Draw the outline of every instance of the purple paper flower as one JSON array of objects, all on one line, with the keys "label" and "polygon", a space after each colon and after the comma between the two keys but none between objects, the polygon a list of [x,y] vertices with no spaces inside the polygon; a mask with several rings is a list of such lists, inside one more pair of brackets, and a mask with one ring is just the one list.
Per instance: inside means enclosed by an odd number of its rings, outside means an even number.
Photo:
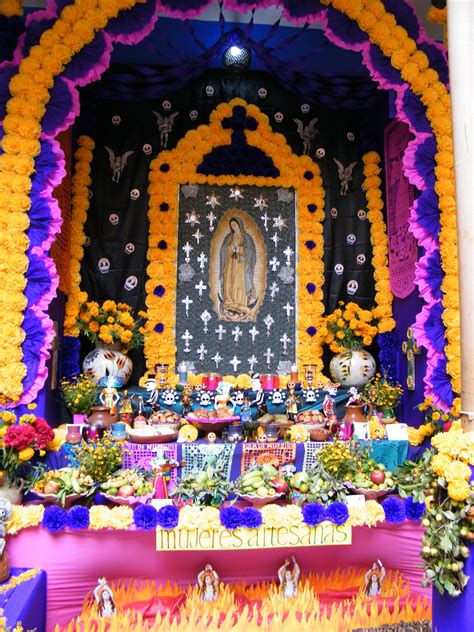
[{"label": "purple paper flower", "polygon": [[58,506],[52,505],[53,506],[46,507],[44,513],[42,522],[42,526],[44,527],[53,534],[65,528],[67,523],[67,514],[66,510]]},{"label": "purple paper flower", "polygon": [[305,243],[306,247],[310,250],[314,249],[316,246],[315,242],[312,240],[307,240]]},{"label": "purple paper flower", "polygon": [[243,509],[241,513],[241,526],[250,529],[257,528],[261,526],[262,522],[262,517],[260,512],[256,508],[248,507]]},{"label": "purple paper flower", "polygon": [[386,519],[388,522],[396,524],[404,522],[406,518],[406,514],[405,505],[403,501],[391,495],[382,502],[382,507],[385,513]]},{"label": "purple paper flower", "polygon": [[159,322],[161,323],[157,323],[157,325],[155,325],[154,330],[155,332],[160,334],[163,333],[164,329],[164,327],[163,323]]},{"label": "purple paper flower", "polygon": [[169,204],[165,202],[162,202],[160,205],[160,211],[165,212],[169,210]]},{"label": "purple paper flower", "polygon": [[309,336],[313,337],[316,333],[317,330],[316,329],[314,326],[311,326],[307,328],[306,331],[307,332]]},{"label": "purple paper flower", "polygon": [[164,529],[171,529],[175,528],[178,524],[179,520],[179,512],[177,508],[173,505],[169,505],[160,508],[157,512],[157,525]]},{"label": "purple paper flower", "polygon": [[220,510],[220,519],[221,523],[225,528],[230,529],[235,529],[241,526],[241,510],[235,507],[229,506],[231,507],[225,507]]},{"label": "purple paper flower", "polygon": [[165,173],[169,171],[170,169],[170,165],[167,163],[163,163],[160,167],[161,172]]},{"label": "purple paper flower", "polygon": [[89,527],[90,520],[88,508],[78,505],[73,507],[67,512],[66,521],[66,526],[75,529],[84,529]]},{"label": "purple paper flower", "polygon": [[347,507],[344,503],[340,502],[335,502],[330,504],[326,510],[327,518],[329,520],[333,523],[337,525],[342,525],[348,520],[349,516],[349,512]]},{"label": "purple paper flower", "polygon": [[154,295],[161,297],[165,294],[165,289],[163,285],[158,285],[154,290]]},{"label": "purple paper flower", "polygon": [[425,510],[425,503],[414,502],[413,497],[409,497],[405,499],[405,505],[406,517],[410,520],[418,522],[420,521]]},{"label": "purple paper flower", "polygon": [[[142,504],[134,509],[133,515],[135,526],[139,529],[146,530],[150,530],[155,529],[158,524],[159,520],[158,515],[158,511],[151,505]],[[168,507],[164,507],[161,509],[165,509]]]},{"label": "purple paper flower", "polygon": [[303,521],[309,526],[315,526],[327,519],[325,507],[321,503],[315,502],[311,502],[303,505],[302,509]]},{"label": "purple paper flower", "polygon": [[168,246],[166,241],[164,240],[160,240],[157,245],[158,248],[162,250],[166,250]]}]

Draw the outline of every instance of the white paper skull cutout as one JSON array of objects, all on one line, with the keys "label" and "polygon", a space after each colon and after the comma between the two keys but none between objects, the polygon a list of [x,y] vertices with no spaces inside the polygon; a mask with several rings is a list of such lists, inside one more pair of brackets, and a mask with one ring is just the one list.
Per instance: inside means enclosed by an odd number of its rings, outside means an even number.
[{"label": "white paper skull cutout", "polygon": [[206,391],[202,391],[200,395],[199,402],[201,406],[206,407],[204,406],[209,406],[211,403],[211,398],[210,394]]},{"label": "white paper skull cutout", "polygon": [[348,234],[347,237],[347,243],[350,245],[352,245],[356,243],[356,236],[353,234]]},{"label": "white paper skull cutout", "polygon": [[197,120],[198,116],[198,111],[194,109],[189,112],[189,117],[191,121],[193,121]]},{"label": "white paper skull cutout", "polygon": [[116,126],[120,125],[121,121],[121,117],[119,115],[115,115],[113,116],[112,117],[112,123],[115,127]]},{"label": "white paper skull cutout", "polygon": [[91,241],[90,237],[86,236],[85,238],[84,245],[86,247],[90,246],[91,242]]},{"label": "white paper skull cutout", "polygon": [[282,122],[284,117],[282,112],[276,112],[274,116],[274,118],[277,123],[281,123]]},{"label": "white paper skull cutout", "polygon": [[169,100],[165,100],[162,102],[162,106],[165,111],[169,111],[171,109],[172,105],[170,101]]},{"label": "white paper skull cutout", "polygon": [[262,99],[266,98],[268,93],[266,89],[264,88],[260,88],[258,91],[258,96]]},{"label": "white paper skull cutout", "polygon": [[361,209],[362,210],[358,210],[357,215],[359,219],[364,220],[367,218],[367,214],[365,210]]},{"label": "white paper skull cutout", "polygon": [[150,144],[146,143],[147,144],[144,144],[142,148],[143,152],[147,155],[150,155],[152,151],[152,147]]},{"label": "white paper skull cutout", "polygon": [[272,404],[277,405],[282,404],[283,402],[283,394],[281,390],[274,390],[271,396],[271,400]]},{"label": "white paper skull cutout", "polygon": [[347,284],[347,292],[349,295],[353,295],[357,292],[358,286],[358,282],[354,280],[350,280]]},{"label": "white paper skull cutout", "polygon": [[342,275],[344,270],[344,266],[343,265],[338,263],[334,267],[335,273],[338,275]]},{"label": "white paper skull cutout", "polygon": [[320,159],[324,157],[326,152],[325,153],[325,149],[321,147],[322,148],[318,148],[315,153],[316,157]]},{"label": "white paper skull cutout", "polygon": [[135,245],[134,244],[130,242],[131,243],[127,243],[125,247],[125,251],[127,254],[131,254],[133,253],[135,249]]},{"label": "white paper skull cutout", "polygon": [[242,406],[244,402],[244,392],[242,391],[236,391],[236,392],[232,401],[233,401],[234,406]]},{"label": "white paper skull cutout", "polygon": [[139,198],[140,194],[140,193],[139,189],[133,188],[130,193],[130,197],[132,200],[136,200]]},{"label": "white paper skull cutout", "polygon": [[213,96],[215,91],[213,86],[209,85],[207,85],[205,89],[206,94],[208,97],[212,97]]},{"label": "white paper skull cutout", "polygon": [[304,394],[305,401],[307,404],[311,403],[315,403],[317,399],[316,393],[314,389],[308,389],[303,391],[303,396]]},{"label": "white paper skull cutout", "polygon": [[302,113],[306,113],[305,114],[309,112],[310,108],[309,104],[305,103],[304,103],[301,105],[301,109]]},{"label": "white paper skull cutout", "polygon": [[124,284],[124,288],[128,291],[130,291],[134,289],[137,285],[138,284],[138,280],[136,276],[130,275],[132,276],[127,277],[127,278]]},{"label": "white paper skull cutout", "polygon": [[334,207],[332,207],[330,213],[332,218],[335,219],[338,217],[338,210]]},{"label": "white paper skull cutout", "polygon": [[115,226],[116,225],[119,223],[119,217],[117,214],[113,213],[109,215],[109,220],[111,224]]},{"label": "white paper skull cutout", "polygon": [[174,390],[166,390],[163,394],[161,398],[161,402],[165,405],[167,406],[171,406],[175,404],[176,400],[176,391]]},{"label": "white paper skull cutout", "polygon": [[103,274],[109,273],[108,272],[110,267],[110,261],[106,258],[102,258],[98,261],[98,265],[99,271]]},{"label": "white paper skull cutout", "polygon": [[363,254],[358,254],[356,258],[357,264],[362,265],[364,264],[366,260],[366,256]]},{"label": "white paper skull cutout", "polygon": [[347,136],[347,138],[350,142],[354,142],[355,138],[355,137],[354,133],[350,132],[348,132],[346,136]]}]

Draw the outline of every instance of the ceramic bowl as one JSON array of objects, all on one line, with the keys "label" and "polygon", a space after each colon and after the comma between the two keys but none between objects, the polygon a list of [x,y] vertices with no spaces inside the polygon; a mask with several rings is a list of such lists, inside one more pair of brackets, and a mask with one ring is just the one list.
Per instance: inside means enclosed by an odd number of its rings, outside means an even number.
[{"label": "ceramic bowl", "polygon": [[248,502],[252,504],[255,508],[260,508],[276,500],[285,494],[281,493],[275,493],[274,495],[262,497],[257,494],[239,494],[239,498]]},{"label": "ceramic bowl", "polygon": [[396,488],[376,490],[372,489],[358,488],[354,487],[351,483],[345,482],[344,484],[347,489],[353,493],[362,495],[368,500],[374,500],[395,492]]},{"label": "ceramic bowl", "polygon": [[133,507],[137,506],[141,504],[147,504],[154,496],[154,492],[150,492],[150,493],[140,496],[123,497],[119,496],[114,496],[107,494],[102,494],[107,500],[115,504],[128,506]]}]

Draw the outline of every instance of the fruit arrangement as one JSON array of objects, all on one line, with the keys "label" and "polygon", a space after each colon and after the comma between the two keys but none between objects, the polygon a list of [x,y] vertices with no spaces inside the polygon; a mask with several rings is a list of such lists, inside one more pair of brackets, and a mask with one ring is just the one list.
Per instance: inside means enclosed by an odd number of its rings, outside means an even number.
[{"label": "fruit arrangement", "polygon": [[342,482],[329,475],[324,469],[320,463],[316,463],[313,469],[303,472],[297,472],[288,477],[289,495],[289,499],[292,503],[300,505],[300,506],[306,502],[320,502],[325,505],[332,502],[337,501],[344,502],[347,495],[347,489]]},{"label": "fruit arrangement", "polygon": [[91,476],[81,474],[78,468],[65,467],[57,470],[47,470],[42,477],[36,481],[32,489],[33,492],[42,497],[52,497],[64,507],[70,501],[82,495],[87,495],[93,488],[94,482]]},{"label": "fruit arrangement", "polygon": [[168,424],[173,425],[180,424],[180,416],[176,413],[172,411],[166,410],[160,410],[152,413],[149,418],[149,424],[153,425]]},{"label": "fruit arrangement", "polygon": [[235,484],[235,490],[241,497],[257,504],[265,504],[283,495],[288,490],[288,484],[285,479],[273,465],[267,463],[262,465],[253,467],[240,477]]},{"label": "fruit arrangement", "polygon": [[219,507],[234,489],[233,483],[229,482],[224,474],[225,458],[219,455],[202,471],[190,473],[183,476],[169,493],[177,506],[183,506],[187,504],[192,504],[198,506],[212,506]]},{"label": "fruit arrangement", "polygon": [[154,487],[152,479],[153,473],[138,469],[120,469],[111,476],[103,483],[101,484],[99,489],[107,496],[127,499],[130,498],[139,498],[154,493]]},{"label": "fruit arrangement", "polygon": [[[351,490],[365,495],[378,496],[384,495],[396,487],[396,483],[394,474],[386,469],[385,464],[377,463],[370,473],[360,472],[351,477],[350,481],[346,481],[346,486]],[[375,494],[372,492],[379,492]]]}]

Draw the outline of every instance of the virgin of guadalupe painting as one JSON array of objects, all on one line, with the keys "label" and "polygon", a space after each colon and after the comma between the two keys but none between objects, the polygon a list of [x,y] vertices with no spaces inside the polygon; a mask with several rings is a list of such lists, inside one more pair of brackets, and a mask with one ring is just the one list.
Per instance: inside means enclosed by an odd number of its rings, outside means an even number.
[{"label": "virgin of guadalupe painting", "polygon": [[263,299],[265,288],[266,250],[259,230],[254,221],[242,211],[232,210],[224,214],[217,229],[211,245],[211,277],[210,281],[211,291],[217,314],[221,320],[245,322],[255,320],[259,308]]}]

